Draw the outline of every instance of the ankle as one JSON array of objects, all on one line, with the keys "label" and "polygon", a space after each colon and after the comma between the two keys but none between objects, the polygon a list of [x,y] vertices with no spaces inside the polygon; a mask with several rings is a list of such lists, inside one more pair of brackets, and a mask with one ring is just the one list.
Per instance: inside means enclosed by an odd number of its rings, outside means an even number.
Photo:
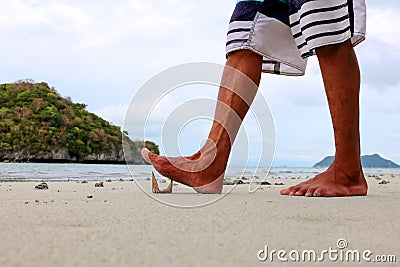
[{"label": "ankle", "polygon": [[348,179],[356,181],[357,180],[361,177],[362,172],[362,168],[360,163],[355,163],[354,165],[350,165],[347,163],[342,163],[334,161],[333,165],[334,169],[339,171],[343,173]]}]

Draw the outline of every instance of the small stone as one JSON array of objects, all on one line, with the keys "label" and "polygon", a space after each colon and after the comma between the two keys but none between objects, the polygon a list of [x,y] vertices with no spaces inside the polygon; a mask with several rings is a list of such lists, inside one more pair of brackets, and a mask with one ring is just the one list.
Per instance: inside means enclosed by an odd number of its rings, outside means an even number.
[{"label": "small stone", "polygon": [[146,179],[146,181],[150,181],[151,180],[148,176]]},{"label": "small stone", "polygon": [[275,183],[275,185],[282,186],[280,185],[284,185],[284,183]]},{"label": "small stone", "polygon": [[47,190],[48,189],[48,185],[47,184],[43,182],[43,183],[38,184],[40,185],[35,186],[35,189],[42,190]]},{"label": "small stone", "polygon": [[104,186],[103,182],[97,182],[99,183],[95,183],[95,187],[104,187]]},{"label": "small stone", "polygon": [[224,179],[223,181],[223,185],[235,185],[235,183],[231,181],[227,180]]},{"label": "small stone", "polygon": [[86,197],[90,199],[94,197],[92,195],[88,195],[88,196]]},{"label": "small stone", "polygon": [[106,180],[106,182],[113,182],[111,181],[113,180],[110,179]]},{"label": "small stone", "polygon": [[29,204],[28,200],[27,202],[26,200],[25,204]]},{"label": "small stone", "polygon": [[375,175],[376,176],[372,176],[377,180],[381,180],[383,179],[379,177]]},{"label": "small stone", "polygon": [[36,198],[35,203],[39,203],[39,199],[38,201]]},{"label": "small stone", "polygon": [[83,184],[87,183],[89,183],[85,180],[80,182]]},{"label": "small stone", "polygon": [[387,184],[391,182],[384,180],[383,180],[377,184]]}]

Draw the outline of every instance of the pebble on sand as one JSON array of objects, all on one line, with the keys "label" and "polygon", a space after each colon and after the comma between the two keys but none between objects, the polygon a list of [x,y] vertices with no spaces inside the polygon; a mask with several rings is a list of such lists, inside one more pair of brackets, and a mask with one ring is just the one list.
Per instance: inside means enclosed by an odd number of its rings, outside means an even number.
[{"label": "pebble on sand", "polygon": [[35,189],[42,190],[47,190],[48,189],[48,185],[47,184],[43,182],[44,183],[40,183],[40,184],[35,186]]},{"label": "pebble on sand", "polygon": [[95,183],[95,187],[104,187],[104,186],[103,182],[97,182],[99,183]]}]

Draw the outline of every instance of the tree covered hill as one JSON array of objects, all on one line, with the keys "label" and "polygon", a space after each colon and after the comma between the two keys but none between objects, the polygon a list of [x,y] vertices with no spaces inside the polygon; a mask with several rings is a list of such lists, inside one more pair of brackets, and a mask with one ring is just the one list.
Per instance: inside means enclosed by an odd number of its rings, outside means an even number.
[{"label": "tree covered hill", "polygon": [[[50,88],[47,83],[35,83],[29,80],[8,84],[0,84],[0,161],[33,162],[73,162],[96,163],[125,163],[122,145],[122,133],[120,127],[115,126],[96,115],[87,111],[85,104],[73,103],[70,98],[62,98],[54,88]],[[158,153],[158,146],[152,142],[132,141],[128,138],[124,138],[125,144],[129,146],[131,154],[128,161],[133,164],[146,164],[140,155],[140,151],[145,145],[154,152]]]}]

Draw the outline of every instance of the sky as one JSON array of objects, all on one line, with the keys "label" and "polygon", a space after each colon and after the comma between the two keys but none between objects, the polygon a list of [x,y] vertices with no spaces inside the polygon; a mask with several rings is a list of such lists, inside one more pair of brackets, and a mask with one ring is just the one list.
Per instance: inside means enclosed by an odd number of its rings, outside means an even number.
[{"label": "sky", "polygon": [[[32,79],[38,82],[46,82],[65,97],[70,96],[74,102],[85,103],[89,111],[97,114],[123,128],[125,114],[134,95],[145,83],[160,72],[177,65],[194,62],[207,62],[224,64],[227,25],[236,1],[230,0],[194,0],[148,1],[126,0],[105,1],[43,0],[0,0],[0,83],[10,83],[22,79]],[[400,164],[400,27],[400,2],[396,0],[368,0],[367,5],[367,40],[356,48],[362,74],[361,97],[361,131],[362,155],[377,153]],[[287,77],[264,74],[259,92],[267,99],[275,123],[275,153],[274,166],[311,166],[326,156],[334,154],[333,136],[329,113],[316,57],[309,59],[306,75],[302,77]],[[200,120],[186,124],[177,140],[182,153],[194,153],[205,137],[210,125],[210,120]],[[217,87],[200,85],[195,88],[188,86],[182,89],[186,99],[201,97],[216,98]],[[248,145],[251,149],[262,146],[263,139],[258,137],[250,116],[245,128],[249,134]],[[163,149],[160,128],[154,127],[145,137],[159,143]],[[163,100],[166,109],[171,113],[177,103],[173,93]],[[135,133],[130,133],[132,138],[141,138]],[[255,162],[256,156],[250,156],[250,162]]]}]

